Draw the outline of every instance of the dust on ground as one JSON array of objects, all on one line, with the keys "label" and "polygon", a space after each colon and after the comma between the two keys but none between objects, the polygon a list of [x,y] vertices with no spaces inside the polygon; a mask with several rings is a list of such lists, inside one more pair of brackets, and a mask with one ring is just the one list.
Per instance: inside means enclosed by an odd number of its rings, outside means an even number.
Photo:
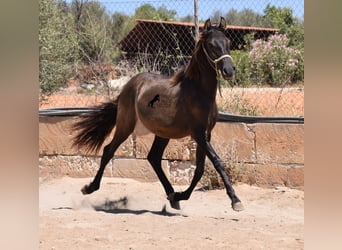
[{"label": "dust on ground", "polygon": [[[181,201],[181,210],[175,210],[170,207],[160,182],[139,182],[131,179],[113,178],[104,178],[100,190],[84,197],[79,190],[92,179],[88,178],[74,178],[64,177],[59,179],[40,178],[39,221],[39,249],[174,249],[304,249],[304,191],[281,187],[270,189],[266,189],[245,184],[238,184],[233,187],[246,208],[243,212],[236,212],[231,209],[230,201],[224,190],[217,190],[205,191],[198,189],[194,192],[188,201]],[[175,186],[176,191],[186,190],[187,186]]]}]

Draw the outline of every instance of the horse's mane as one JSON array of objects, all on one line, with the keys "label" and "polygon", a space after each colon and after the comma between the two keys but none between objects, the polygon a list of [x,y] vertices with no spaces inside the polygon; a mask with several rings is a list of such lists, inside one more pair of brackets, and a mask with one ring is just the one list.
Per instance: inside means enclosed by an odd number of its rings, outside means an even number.
[{"label": "horse's mane", "polygon": [[202,60],[199,59],[200,55],[202,55],[201,51],[202,45],[207,36],[211,31],[206,31],[201,33],[198,41],[195,46],[194,52],[187,66],[182,68],[170,79],[173,84],[177,84],[182,81],[185,77],[190,80],[198,80],[200,75]]},{"label": "horse's mane", "polygon": [[171,83],[175,85],[179,83],[183,80],[185,76],[185,72],[186,68],[184,67],[182,67],[171,79]]},{"label": "horse's mane", "polygon": [[199,59],[201,53],[202,45],[204,41],[204,36],[202,32],[201,35],[197,43],[196,44],[193,56],[192,56],[190,61],[186,69],[185,73],[186,77],[192,80],[198,80],[200,75],[201,67],[203,60]]}]

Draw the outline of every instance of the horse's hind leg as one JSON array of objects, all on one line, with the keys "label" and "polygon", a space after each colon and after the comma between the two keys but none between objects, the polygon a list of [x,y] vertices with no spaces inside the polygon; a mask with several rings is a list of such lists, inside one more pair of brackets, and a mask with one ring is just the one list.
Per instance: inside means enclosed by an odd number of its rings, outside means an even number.
[{"label": "horse's hind leg", "polygon": [[[205,162],[206,152],[198,145],[197,144],[196,153],[196,167],[192,181],[189,187],[185,191],[180,193],[178,192],[174,193],[170,195],[170,199],[174,201],[184,200],[188,200],[197,184],[202,177],[204,172]],[[210,141],[211,137],[211,129],[214,127],[212,126],[208,132],[207,135],[207,141]]]},{"label": "horse's hind leg", "polygon": [[181,200],[187,200],[191,197],[190,196],[197,184],[201,178],[204,172],[205,159],[206,155],[204,151],[198,146],[197,145],[196,154],[196,168],[194,174],[194,176],[190,185],[184,192],[178,193],[180,192],[172,193],[170,196],[170,200],[172,200],[175,202]]},{"label": "horse's hind leg", "polygon": [[106,166],[110,160],[113,156],[118,147],[123,143],[134,130],[136,121],[135,114],[128,114],[124,111],[118,110],[117,124],[116,125],[114,136],[111,142],[107,145],[104,148],[99,169],[93,181],[89,185],[85,185],[81,190],[83,194],[89,194],[99,189],[101,180]]},{"label": "horse's hind leg", "polygon": [[[153,143],[147,158],[153,168],[164,188],[167,195],[173,194],[174,190],[172,186],[166,176],[163,170],[162,171],[161,161],[163,153],[169,141],[169,139],[163,138],[156,136],[155,137]],[[176,209],[180,209],[178,201],[174,201],[173,199],[169,199],[170,201],[171,207],[172,207]]]}]

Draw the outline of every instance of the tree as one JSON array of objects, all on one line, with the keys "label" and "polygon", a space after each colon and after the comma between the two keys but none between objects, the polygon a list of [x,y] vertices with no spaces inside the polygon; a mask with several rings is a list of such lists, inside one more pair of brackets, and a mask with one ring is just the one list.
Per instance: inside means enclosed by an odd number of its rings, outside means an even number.
[{"label": "tree", "polygon": [[285,33],[288,28],[289,27],[293,26],[295,22],[295,18],[294,18],[292,13],[292,9],[288,8],[282,8],[280,7],[278,8],[269,4],[265,8],[264,12],[265,14],[265,18],[269,21],[272,26],[277,28],[280,29],[280,32]]},{"label": "tree", "polygon": [[226,15],[227,24],[230,25],[237,25],[239,22],[239,13],[236,9],[232,8],[233,9],[230,9]]},{"label": "tree", "polygon": [[70,10],[74,17],[80,52],[79,52],[82,59],[86,64],[92,64],[110,62],[112,58],[112,35],[111,20],[110,16],[106,13],[106,9],[99,2],[93,1],[85,1],[73,0],[70,7]]},{"label": "tree", "polygon": [[135,10],[135,13],[134,18],[139,19],[146,19],[161,20],[166,21],[170,20],[174,20],[177,13],[175,10],[168,10],[166,7],[162,6],[157,9],[151,5],[149,4],[143,4]]},{"label": "tree", "polygon": [[189,14],[190,15],[187,15],[183,17],[180,18],[180,21],[185,22],[194,22],[194,16]]},{"label": "tree", "polygon": [[77,52],[77,40],[73,29],[73,21],[71,16],[63,14],[57,1],[51,0],[39,0],[39,76],[40,92],[42,96],[51,94],[56,91],[61,87],[65,86],[67,80],[73,71],[75,63],[78,59]]},{"label": "tree", "polygon": [[217,10],[215,11],[214,11],[212,15],[211,14],[210,18],[214,23],[219,21],[221,16],[223,16],[222,12],[221,10]]},{"label": "tree", "polygon": [[289,46],[298,48],[299,49],[304,49],[304,23],[297,18],[293,16],[293,12],[291,8],[284,8],[272,6],[268,4],[264,11],[265,15],[265,19],[269,22],[271,26],[280,29],[280,34],[286,34],[289,38]]},{"label": "tree", "polygon": [[226,15],[226,19],[229,25],[251,26],[258,27],[262,27],[266,25],[266,23],[264,17],[251,9],[246,8],[239,12],[235,9],[231,9]]},{"label": "tree", "polygon": [[113,41],[115,44],[119,42],[132,28],[131,22],[130,21],[130,17],[124,14],[119,12],[115,12],[112,16],[111,18],[112,26],[112,37]]}]

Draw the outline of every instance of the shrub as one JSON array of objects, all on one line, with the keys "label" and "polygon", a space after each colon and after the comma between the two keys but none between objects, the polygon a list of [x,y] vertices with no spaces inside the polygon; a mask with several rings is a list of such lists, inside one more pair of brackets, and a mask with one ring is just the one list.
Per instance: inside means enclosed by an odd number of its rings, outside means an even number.
[{"label": "shrub", "polygon": [[251,104],[249,100],[245,98],[240,94],[234,94],[233,96],[218,103],[218,110],[223,112],[227,112],[237,114],[251,116],[257,116],[258,114],[257,106]]},{"label": "shrub", "polygon": [[56,1],[52,0],[40,0],[39,3],[39,60],[39,75],[40,93],[42,96],[49,95],[56,91],[61,87],[65,85],[68,79],[73,71],[73,67],[78,57],[77,54],[77,40],[72,28],[73,24],[72,16],[63,14],[60,7]]},{"label": "shrub", "polygon": [[[246,171],[247,167],[246,163],[238,157],[237,152],[236,144],[231,146],[232,147],[226,148],[221,148],[217,149],[222,152],[221,153],[222,160],[225,164],[225,171],[229,178],[231,183],[235,184],[244,180],[245,179],[249,181],[250,177],[246,175],[250,174]],[[221,177],[214,167],[210,160],[205,160],[205,168],[201,183],[204,187],[210,189],[208,190],[215,189],[220,189],[224,188],[224,184]]]},{"label": "shrub", "polygon": [[257,84],[268,84],[272,86],[283,86],[286,84],[304,80],[304,66],[303,52],[289,47],[288,46],[289,38],[285,35],[277,34],[269,37],[268,41],[264,41],[260,39],[255,41],[252,46],[252,49],[249,54],[249,58],[251,67],[251,76],[253,81]]},{"label": "shrub", "polygon": [[234,50],[230,52],[233,59],[236,68],[236,72],[235,76],[232,81],[234,85],[237,85],[242,87],[246,87],[250,86],[251,82],[251,77],[250,79],[251,71],[248,54],[249,53],[242,50]]}]

